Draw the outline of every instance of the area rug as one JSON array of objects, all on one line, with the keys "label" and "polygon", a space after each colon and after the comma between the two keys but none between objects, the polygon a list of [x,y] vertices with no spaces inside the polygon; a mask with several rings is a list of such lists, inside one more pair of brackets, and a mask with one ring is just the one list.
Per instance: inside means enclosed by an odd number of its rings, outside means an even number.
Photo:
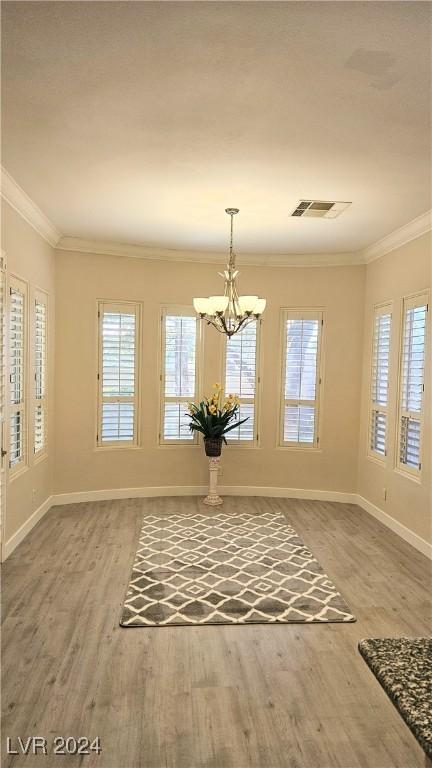
[{"label": "area rug", "polygon": [[193,514],[162,516],[145,515],[120,623],[123,627],[142,626],[311,622],[351,622],[356,620],[342,597],[311,553],[282,516],[273,513],[255,514]]},{"label": "area rug", "polygon": [[428,756],[432,759],[432,638],[385,638],[383,639],[364,639],[359,644],[359,650],[364,659]]}]

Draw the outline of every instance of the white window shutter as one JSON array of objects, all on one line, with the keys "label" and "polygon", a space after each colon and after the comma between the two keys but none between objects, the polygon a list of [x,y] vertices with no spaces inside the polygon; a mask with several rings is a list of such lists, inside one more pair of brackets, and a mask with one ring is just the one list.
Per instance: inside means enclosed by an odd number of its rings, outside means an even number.
[{"label": "white window shutter", "polygon": [[131,446],[137,444],[138,382],[138,348],[140,313],[138,305],[127,303],[112,303],[101,302],[99,306],[99,405],[98,444],[105,446]]},{"label": "white window shutter", "polygon": [[35,357],[34,361],[35,367],[35,388],[34,392],[35,400],[34,423],[34,450],[35,456],[40,456],[46,451],[47,431],[47,401],[46,397],[47,379],[47,302],[46,295],[38,293],[35,300],[35,311],[34,320],[35,324],[34,337],[34,341],[35,347],[34,351]]},{"label": "white window shutter", "polygon": [[11,473],[26,465],[27,447],[27,399],[26,395],[27,379],[27,359],[26,350],[27,328],[27,285],[15,278],[11,278],[10,293],[9,336],[9,367],[10,389],[10,423],[9,446],[9,462]]},{"label": "white window shutter", "polygon": [[160,439],[162,443],[178,442],[197,443],[197,436],[190,432],[186,415],[188,402],[197,400],[198,396],[199,329],[198,321],[192,309],[173,308],[164,310],[162,314],[162,403]]},{"label": "white window shutter", "polygon": [[259,329],[258,322],[254,320],[230,338],[225,340],[225,377],[224,386],[226,395],[233,394],[239,396],[240,404],[237,420],[248,419],[244,424],[228,433],[227,438],[229,442],[253,443],[257,441],[257,429],[256,425],[258,384],[258,345]]},{"label": "white window shutter", "polygon": [[426,294],[404,299],[402,338],[401,344],[400,392],[398,424],[398,467],[416,475],[421,471],[421,446],[423,414],[424,384],[425,348],[428,305]]},{"label": "white window shutter", "polygon": [[389,378],[390,347],[391,341],[391,324],[392,320],[391,305],[387,304],[375,308],[374,314],[371,371],[370,412],[369,427],[369,453],[377,458],[383,458],[387,452],[387,413]]},{"label": "white window shutter", "polygon": [[6,345],[6,258],[4,253],[0,251],[0,510],[5,503],[4,493],[6,461],[7,452],[6,445]]},{"label": "white window shutter", "polygon": [[318,420],[320,377],[321,337],[323,312],[308,310],[288,310],[283,313],[283,382],[281,432],[281,444],[312,448],[317,446],[319,441],[318,428]]},{"label": "white window shutter", "polygon": [[421,467],[420,456],[420,447],[421,427],[420,420],[402,415],[400,426],[400,454],[399,456],[401,464],[419,471]]}]

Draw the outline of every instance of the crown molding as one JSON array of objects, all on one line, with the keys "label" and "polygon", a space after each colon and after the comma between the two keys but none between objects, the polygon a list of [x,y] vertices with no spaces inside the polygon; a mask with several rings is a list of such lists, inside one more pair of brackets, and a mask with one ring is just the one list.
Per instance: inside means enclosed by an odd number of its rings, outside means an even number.
[{"label": "crown molding", "polygon": [[372,244],[361,251],[361,255],[365,263],[369,263],[383,256],[417,238],[428,232],[432,229],[432,210],[429,210],[401,227],[395,230],[380,240]]},{"label": "crown molding", "polygon": [[[160,261],[205,263],[221,265],[226,263],[228,256],[226,252],[211,252],[153,248],[146,246],[122,243],[111,241],[103,241],[63,236],[57,245],[57,250],[123,257],[136,258],[145,260]],[[241,254],[236,256],[236,260],[239,265],[275,267],[287,266],[292,267],[308,267],[327,266],[358,265],[364,263],[359,253],[340,253],[338,254]]]},{"label": "crown molding", "polygon": [[4,167],[1,167],[1,195],[24,219],[29,224],[52,246],[56,246],[62,235],[56,227],[9,174]]},{"label": "crown molding", "polygon": [[[1,196],[52,246],[65,251],[134,258],[156,261],[168,261],[219,264],[225,264],[227,260],[227,252],[212,252],[166,249],[142,245],[64,236],[18,184],[3,166],[1,166]],[[351,266],[369,263],[381,257],[428,232],[432,229],[432,211],[429,210],[361,251],[353,252],[310,254],[237,254],[237,263],[245,266],[290,267],[314,267]]]}]

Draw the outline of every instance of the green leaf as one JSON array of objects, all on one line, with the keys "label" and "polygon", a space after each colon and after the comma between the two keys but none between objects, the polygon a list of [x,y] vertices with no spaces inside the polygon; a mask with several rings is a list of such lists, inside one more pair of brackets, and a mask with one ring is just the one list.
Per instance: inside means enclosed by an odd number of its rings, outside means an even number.
[{"label": "green leaf", "polygon": [[238,421],[231,425],[225,428],[224,433],[226,433],[234,429],[239,427],[242,424],[246,422],[249,418],[250,417],[246,417],[245,419]]},{"label": "green leaf", "polygon": [[205,431],[203,428],[203,427],[193,424],[192,423],[189,427],[191,431],[196,431],[201,433],[205,435]]}]

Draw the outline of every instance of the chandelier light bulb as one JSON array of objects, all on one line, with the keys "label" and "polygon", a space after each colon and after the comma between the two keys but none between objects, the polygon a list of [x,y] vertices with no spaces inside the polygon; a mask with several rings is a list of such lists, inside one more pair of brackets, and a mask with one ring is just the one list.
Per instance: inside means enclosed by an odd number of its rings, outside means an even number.
[{"label": "chandelier light bulb", "polygon": [[203,315],[207,314],[209,307],[209,299],[207,298],[194,298],[193,301],[193,305],[196,312]]},{"label": "chandelier light bulb", "polygon": [[208,303],[207,316],[213,318],[216,316],[216,308],[210,296],[208,299]]},{"label": "chandelier light bulb", "polygon": [[210,296],[211,305],[216,312],[223,312],[227,309],[229,302],[229,296],[219,295],[221,296]]},{"label": "chandelier light bulb", "polygon": [[239,303],[242,313],[252,313],[258,300],[258,296],[239,296]]},{"label": "chandelier light bulb", "polygon": [[260,298],[258,298],[258,299],[253,310],[253,314],[256,315],[260,315],[264,312],[266,305],[266,299]]}]

